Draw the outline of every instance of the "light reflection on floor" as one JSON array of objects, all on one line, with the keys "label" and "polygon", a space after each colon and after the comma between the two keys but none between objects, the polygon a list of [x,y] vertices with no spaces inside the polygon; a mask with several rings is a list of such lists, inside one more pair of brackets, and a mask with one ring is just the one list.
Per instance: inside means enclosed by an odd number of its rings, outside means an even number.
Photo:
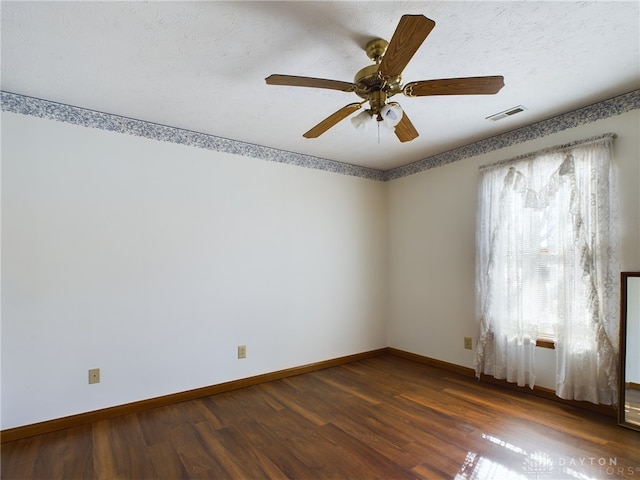
[{"label": "light reflection on floor", "polygon": [[502,458],[508,461],[508,466],[501,462],[473,452],[468,452],[464,462],[454,480],[493,480],[520,479],[525,480],[558,478],[553,475],[562,474],[564,478],[583,480],[596,480],[595,478],[573,468],[554,464],[552,457],[544,452],[529,452],[519,447],[492,435],[482,434],[482,438],[494,444],[504,448],[508,456]]},{"label": "light reflection on floor", "polygon": [[476,480],[503,479],[522,479],[526,480],[525,476],[489,459],[478,455],[472,452],[468,452],[465,461],[458,474],[456,475],[455,480],[471,479]]}]

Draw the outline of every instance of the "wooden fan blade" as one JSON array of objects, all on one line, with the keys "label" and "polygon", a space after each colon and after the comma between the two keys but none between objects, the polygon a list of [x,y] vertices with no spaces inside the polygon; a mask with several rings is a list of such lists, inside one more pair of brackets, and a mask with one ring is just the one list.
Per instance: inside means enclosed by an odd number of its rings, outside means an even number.
[{"label": "wooden fan blade", "polygon": [[405,142],[410,141],[418,137],[419,134],[412,123],[409,119],[404,110],[402,117],[399,123],[395,127],[395,133],[398,138],[401,142]]},{"label": "wooden fan blade", "polygon": [[303,135],[306,138],[316,138],[352,113],[361,108],[362,104],[360,103],[352,103],[342,108],[325,119],[311,129]]},{"label": "wooden fan blade", "polygon": [[403,15],[390,41],[385,54],[379,66],[378,72],[385,78],[400,75],[415,53],[435,26],[435,22],[422,15]]},{"label": "wooden fan blade", "polygon": [[265,79],[268,85],[276,85],[291,86],[308,87],[329,89],[347,92],[354,92],[356,89],[356,85],[352,83],[334,80],[306,77],[274,74]]},{"label": "wooden fan blade", "polygon": [[404,90],[404,94],[411,97],[442,95],[465,95],[488,94],[496,94],[504,85],[504,80],[502,76],[486,76],[484,77],[473,77],[431,80],[412,82],[405,85]]}]

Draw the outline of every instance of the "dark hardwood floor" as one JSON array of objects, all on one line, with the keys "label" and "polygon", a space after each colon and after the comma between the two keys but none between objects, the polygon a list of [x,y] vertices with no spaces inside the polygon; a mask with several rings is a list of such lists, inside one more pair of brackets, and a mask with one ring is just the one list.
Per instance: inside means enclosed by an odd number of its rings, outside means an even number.
[{"label": "dark hardwood floor", "polygon": [[625,405],[625,417],[628,421],[638,425],[640,425],[640,389],[634,388],[626,388],[625,393],[626,402]]},{"label": "dark hardwood floor", "polygon": [[485,383],[399,357],[386,355],[182,403],[2,444],[2,479],[165,479],[192,478],[215,479],[493,479],[591,479],[640,478],[640,433],[617,426],[613,418]]}]

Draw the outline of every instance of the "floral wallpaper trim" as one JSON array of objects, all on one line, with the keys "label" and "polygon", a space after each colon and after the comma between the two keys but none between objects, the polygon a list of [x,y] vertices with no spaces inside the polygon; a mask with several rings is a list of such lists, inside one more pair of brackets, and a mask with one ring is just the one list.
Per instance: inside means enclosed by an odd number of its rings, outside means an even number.
[{"label": "floral wallpaper trim", "polygon": [[4,91],[0,91],[0,103],[2,110],[94,128],[112,131],[211,150],[336,173],[379,181],[388,181],[404,177],[450,163],[521,143],[640,108],[640,89],[530,125],[417,161],[388,171],[384,171],[352,165],[330,160],[237,141],[215,136],[62,104]]},{"label": "floral wallpaper trim", "polygon": [[443,165],[542,137],[575,127],[618,115],[633,110],[640,109],[640,89],[573,111],[508,132],[436,155],[418,161],[386,172],[384,180],[388,181],[404,177]]},{"label": "floral wallpaper trim", "polygon": [[163,141],[270,161],[381,181],[385,180],[383,171],[346,164],[339,162],[228,139],[220,137],[134,119],[49,101],[8,92],[2,91],[0,97],[2,110],[22,114],[84,126],[138,136],[159,141]]}]

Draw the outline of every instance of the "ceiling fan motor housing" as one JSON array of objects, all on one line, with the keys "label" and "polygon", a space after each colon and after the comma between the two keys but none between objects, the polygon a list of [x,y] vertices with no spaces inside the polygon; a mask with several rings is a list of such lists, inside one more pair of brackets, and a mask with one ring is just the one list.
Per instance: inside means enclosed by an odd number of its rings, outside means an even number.
[{"label": "ceiling fan motor housing", "polygon": [[401,75],[385,78],[380,75],[379,69],[379,65],[387,50],[389,44],[385,39],[377,38],[367,43],[365,50],[367,56],[376,63],[365,67],[356,73],[354,79],[354,83],[357,88],[355,93],[362,98],[369,101],[371,109],[371,113],[375,115],[379,114],[380,110],[386,103],[386,99],[402,91],[402,82]]},{"label": "ceiling fan motor housing", "polygon": [[384,90],[390,96],[402,91],[401,85],[402,81],[401,74],[387,79],[386,80],[381,77],[378,70],[378,65],[374,65],[370,65],[358,71],[354,78],[354,82],[357,87],[356,93],[362,98],[366,99],[371,91],[380,90]]}]

